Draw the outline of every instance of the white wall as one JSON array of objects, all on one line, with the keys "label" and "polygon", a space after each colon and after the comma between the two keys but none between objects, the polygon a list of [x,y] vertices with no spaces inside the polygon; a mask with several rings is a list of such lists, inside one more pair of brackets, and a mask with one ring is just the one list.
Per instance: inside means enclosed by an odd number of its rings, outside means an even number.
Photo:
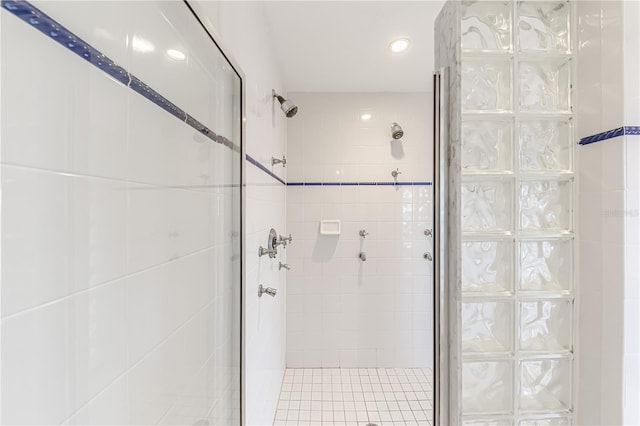
[{"label": "white wall", "polygon": [[[288,123],[288,150],[287,227],[294,237],[294,244],[287,248],[287,258],[293,269],[288,275],[287,294],[287,367],[430,367],[432,363],[433,317],[432,263],[423,258],[424,253],[431,250],[432,240],[424,235],[424,230],[432,227],[432,186],[375,186],[291,186],[296,183],[394,182],[390,171],[399,168],[399,182],[432,182],[431,94],[292,93],[291,97],[300,108],[297,116]],[[320,219],[341,219],[342,233],[338,236],[319,236]],[[395,120],[404,128],[405,136],[399,141],[392,141],[390,127]],[[365,123],[359,119],[362,113],[372,114],[371,120]],[[364,263],[357,257],[360,251],[366,252],[367,259]],[[363,240],[358,234],[363,228],[370,234]]]},{"label": "white wall", "polygon": [[[639,135],[623,135],[577,148],[579,183],[578,205],[580,250],[579,285],[579,325],[578,424],[640,424],[637,402],[640,397],[640,363],[638,343],[640,334],[639,299],[639,270],[640,214]],[[577,8],[578,16],[577,119],[580,138],[627,126],[638,126],[640,90],[638,84],[640,37],[637,26],[640,10],[636,2],[607,1],[580,1]]]},{"label": "white wall", "polygon": [[[623,422],[627,425],[640,425],[640,352],[640,134],[625,136],[625,160],[624,164],[626,181],[625,202],[625,257],[624,274],[625,278],[624,297],[624,324],[623,393],[624,397],[623,414]],[[623,13],[624,43],[624,108],[625,126],[637,126],[640,133],[640,49],[640,3],[626,1],[624,5]]]},{"label": "white wall", "polygon": [[[246,424],[265,425],[273,422],[285,365],[285,326],[286,274],[278,270],[278,261],[285,261],[283,250],[275,260],[265,256],[258,258],[258,247],[267,245],[267,239],[270,228],[274,228],[283,235],[287,232],[285,220],[285,186],[253,165],[246,162],[246,265],[245,300],[246,304],[245,367]],[[271,157],[282,157],[285,153],[286,119],[278,108],[274,109],[271,94],[272,88],[286,96],[273,47],[270,43],[270,33],[264,17],[264,5],[260,2],[223,2],[203,1],[198,3],[201,17],[208,20],[218,31],[226,48],[239,64],[246,76],[246,153],[286,181],[286,168],[271,166]],[[274,299],[268,296],[256,297],[259,284],[276,288],[278,293]]]},{"label": "white wall", "polygon": [[[233,237],[233,190],[218,186],[232,183],[232,160],[239,164],[239,155],[214,141],[204,140],[201,134],[3,9],[2,18],[2,423],[57,424],[145,424],[168,423],[190,424],[205,419],[217,424],[238,421],[239,348],[238,293],[234,285],[234,271],[239,271],[239,239]],[[227,80],[211,81],[208,72],[195,58],[212,58],[216,51],[182,3],[42,2],[36,2],[48,14],[217,132],[235,140],[227,115],[229,98],[222,98],[219,91],[234,93]],[[166,48],[187,48],[188,61],[172,62],[165,54]],[[141,54],[129,41],[142,37],[155,46]]]}]

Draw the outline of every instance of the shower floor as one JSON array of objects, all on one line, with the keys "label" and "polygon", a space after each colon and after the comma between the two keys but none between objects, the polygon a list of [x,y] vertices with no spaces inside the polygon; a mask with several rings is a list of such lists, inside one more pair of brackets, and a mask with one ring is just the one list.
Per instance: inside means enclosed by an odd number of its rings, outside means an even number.
[{"label": "shower floor", "polygon": [[431,426],[433,417],[433,387],[432,370],[428,368],[416,369],[393,369],[377,368],[355,369],[286,369],[274,422],[274,426],[306,425],[365,426],[371,422],[379,426],[396,425],[412,425]]}]

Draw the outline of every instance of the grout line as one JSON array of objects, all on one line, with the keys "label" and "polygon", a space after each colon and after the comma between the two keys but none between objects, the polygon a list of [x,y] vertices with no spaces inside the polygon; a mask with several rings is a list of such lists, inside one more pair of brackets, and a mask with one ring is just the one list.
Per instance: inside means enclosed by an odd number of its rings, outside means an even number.
[{"label": "grout line", "polygon": [[[122,373],[120,374],[107,385],[74,411],[61,422],[61,425],[68,421],[85,407],[105,392],[119,380],[123,378],[127,378],[127,392],[128,394],[129,386],[128,381],[129,375],[132,371],[156,352],[164,344],[181,331],[192,321],[212,305],[215,301],[211,300],[199,309],[192,315],[149,350],[146,354],[132,365],[128,365]],[[166,412],[162,417],[162,418],[166,416]]]},{"label": "grout line", "polygon": [[201,249],[176,257],[174,257],[161,263],[150,266],[109,280],[83,289],[78,290],[53,300],[42,303],[36,306],[25,308],[1,318],[3,322],[19,316],[27,314],[40,309],[44,309],[77,296],[97,290],[107,286],[133,277],[137,275],[146,273],[150,271],[164,267],[173,263],[217,248],[217,246],[208,246],[208,247]]},{"label": "grout line", "polygon": [[240,184],[202,185],[166,185],[155,183],[143,182],[105,176],[74,172],[51,168],[44,168],[7,162],[0,163],[2,168],[17,169],[34,172],[54,174],[62,177],[77,178],[81,178],[99,181],[104,181],[112,183],[121,183],[123,186],[123,190],[132,191],[147,190],[169,190],[184,191],[192,193],[216,195],[225,195],[217,191],[213,191],[209,189],[219,189],[240,188]]}]

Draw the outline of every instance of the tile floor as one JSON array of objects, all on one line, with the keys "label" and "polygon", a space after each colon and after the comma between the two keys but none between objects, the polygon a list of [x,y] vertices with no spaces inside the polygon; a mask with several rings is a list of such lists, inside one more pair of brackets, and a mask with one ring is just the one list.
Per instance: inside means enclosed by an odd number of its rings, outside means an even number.
[{"label": "tile floor", "polygon": [[391,369],[377,368],[355,369],[286,369],[273,426],[316,426],[334,425],[339,426],[365,426],[371,422],[379,426],[398,425],[409,425],[432,426],[433,412],[433,399],[432,370],[428,368],[422,369]]}]

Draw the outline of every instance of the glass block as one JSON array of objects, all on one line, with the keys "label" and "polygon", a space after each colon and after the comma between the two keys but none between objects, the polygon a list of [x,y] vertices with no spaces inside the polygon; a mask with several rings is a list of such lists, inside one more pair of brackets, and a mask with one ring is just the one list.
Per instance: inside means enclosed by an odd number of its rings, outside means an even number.
[{"label": "glass block", "polygon": [[560,352],[572,350],[572,335],[571,331],[572,321],[572,301],[564,299],[556,299],[554,300],[544,300],[520,302],[519,308],[520,320],[519,347],[521,351],[536,352]]},{"label": "glass block", "polygon": [[514,321],[513,306],[511,302],[503,301],[493,301],[491,302],[463,302],[461,307],[462,313],[462,347],[463,353],[497,353],[512,352],[512,339],[513,333],[512,329]]},{"label": "glass block", "polygon": [[512,68],[510,60],[489,60],[485,59],[479,60],[465,59],[462,63],[462,92],[461,96],[463,112],[506,112],[512,110]]},{"label": "glass block", "polygon": [[567,411],[572,409],[571,398],[571,383],[572,361],[568,359],[539,359],[535,360],[521,360],[519,367],[520,384],[519,395],[519,406],[521,410],[532,411]]},{"label": "glass block", "polygon": [[519,190],[520,229],[527,231],[570,231],[572,225],[571,221],[572,213],[572,188],[573,182],[569,180],[527,180],[521,182]]},{"label": "glass block", "polygon": [[572,171],[572,122],[567,119],[537,119],[535,120],[522,120],[518,125],[519,165],[520,170],[525,171]]},{"label": "glass block", "polygon": [[536,51],[566,53],[570,53],[569,30],[569,22],[570,12],[569,3],[565,0],[560,1],[523,1],[518,3],[518,17],[517,30],[518,44],[521,51]]},{"label": "glass block", "polygon": [[461,276],[463,292],[473,293],[484,292],[482,293],[511,292],[514,275],[514,241],[463,241],[461,247],[461,261],[462,267]]},{"label": "glass block", "polygon": [[463,419],[462,425],[465,426],[512,426],[513,424],[510,418],[495,418],[471,418]]},{"label": "glass block", "polygon": [[511,362],[506,360],[498,361],[471,361],[463,362],[462,373],[462,410],[464,414],[489,413],[508,413],[512,412],[513,394],[513,375]]},{"label": "glass block", "polygon": [[567,292],[571,291],[573,259],[572,244],[572,239],[547,239],[545,240],[521,240],[519,244],[519,287],[522,291],[543,292]]},{"label": "glass block", "polygon": [[511,120],[472,120],[466,119],[462,122],[461,129],[462,151],[462,165],[463,171],[480,172],[497,172],[512,171],[513,124]]},{"label": "glass block", "polygon": [[519,63],[518,83],[519,93],[519,110],[526,112],[571,112],[570,91],[570,60],[553,60],[547,59],[543,61],[524,61]]},{"label": "glass block", "polygon": [[513,225],[513,186],[511,180],[494,180],[496,181],[463,182],[461,194],[462,204],[462,227],[463,231],[472,232],[508,232],[512,231]]},{"label": "glass block", "polygon": [[496,1],[469,1],[461,3],[462,23],[462,49],[466,51],[510,51],[512,47],[511,32],[512,21],[511,16],[511,6],[509,2],[504,1],[500,2]]},{"label": "glass block", "polygon": [[518,426],[571,426],[571,418],[564,416],[542,416],[540,417],[534,417],[521,419],[518,423]]}]

